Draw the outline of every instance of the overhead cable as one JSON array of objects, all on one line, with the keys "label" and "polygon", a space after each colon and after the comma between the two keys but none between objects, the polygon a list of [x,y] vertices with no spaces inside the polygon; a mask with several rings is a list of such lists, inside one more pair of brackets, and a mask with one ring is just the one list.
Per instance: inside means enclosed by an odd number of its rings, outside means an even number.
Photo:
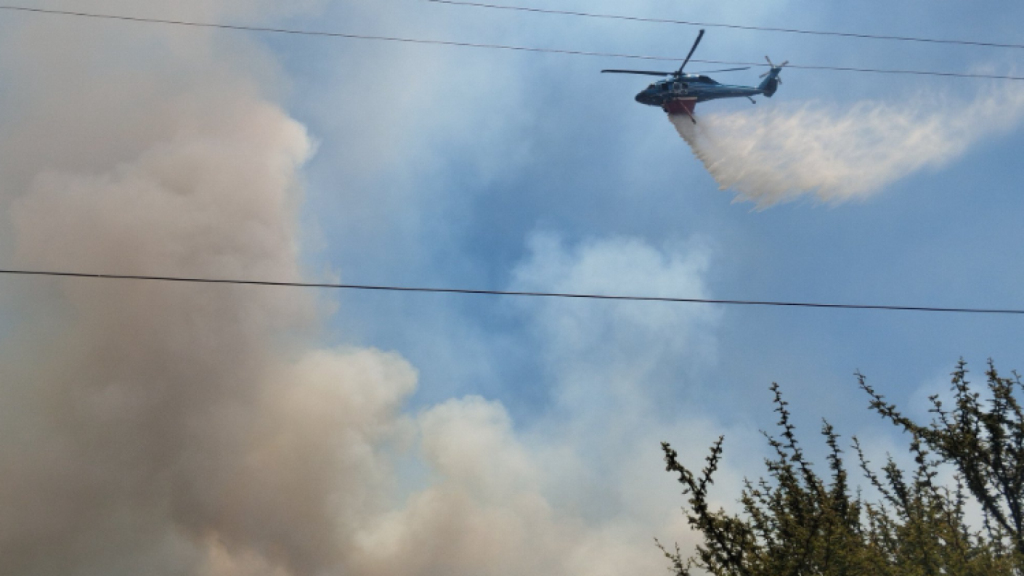
[{"label": "overhead cable", "polygon": [[864,310],[1013,315],[1024,315],[1024,309],[959,307],[912,306],[892,305],[770,301],[627,295],[490,290],[459,288],[441,288],[331,283],[317,283],[168,276],[133,275],[30,270],[0,269],[0,275],[59,277],[86,279],[148,281],[162,282],[259,286],[270,287],[336,289],[374,291],[524,297],[644,302],[683,303],[699,304],[802,308]]},{"label": "overhead cable", "polygon": [[458,6],[558,15],[641,22],[697,26],[810,35],[831,36],[864,39],[959,45],[1020,49],[1024,49],[1024,44],[1001,43],[951,39],[942,39],[919,37],[840,32],[789,28],[756,26],[644,17],[612,14],[527,7],[464,1],[460,0],[425,0],[428,2]]},{"label": "overhead cable", "polygon": [[[225,24],[83,12],[0,5],[0,10],[132,22],[267,33],[324,37],[460,47],[581,56],[630,59],[654,61],[678,61],[679,57],[669,57],[561,49],[482,43],[476,43],[442,40],[409,38],[393,36],[374,35],[241,25]],[[928,76],[1023,81],[1024,76],[908,70],[843,67],[791,64],[786,67],[792,69],[823,70],[849,72]],[[690,62],[710,64],[765,67],[765,63],[694,59]]]}]

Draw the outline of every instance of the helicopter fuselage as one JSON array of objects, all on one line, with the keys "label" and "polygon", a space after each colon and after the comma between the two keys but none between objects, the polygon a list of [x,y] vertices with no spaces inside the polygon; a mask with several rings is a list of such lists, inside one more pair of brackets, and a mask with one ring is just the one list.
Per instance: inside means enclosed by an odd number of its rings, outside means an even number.
[{"label": "helicopter fuselage", "polygon": [[680,113],[693,113],[693,106],[698,103],[722,98],[749,97],[769,94],[765,88],[721,84],[707,76],[695,74],[682,74],[682,75],[655,82],[636,95],[636,101],[643,104],[660,107],[671,114]]},{"label": "helicopter fuselage", "polygon": [[761,75],[763,81],[756,87],[748,86],[724,85],[705,75],[714,72],[729,72],[749,69],[750,66],[693,74],[684,73],[684,69],[700,42],[705,32],[702,28],[689,52],[677,71],[672,72],[641,70],[604,69],[601,73],[610,73],[661,76],[666,78],[651,84],[634,97],[637,102],[647,105],[660,107],[671,115],[686,113],[695,124],[694,108],[697,103],[717,99],[743,97],[750,98],[753,103],[753,96],[761,95],[771,98],[781,83],[779,74],[788,61],[776,65],[766,56],[769,67],[769,71]]}]

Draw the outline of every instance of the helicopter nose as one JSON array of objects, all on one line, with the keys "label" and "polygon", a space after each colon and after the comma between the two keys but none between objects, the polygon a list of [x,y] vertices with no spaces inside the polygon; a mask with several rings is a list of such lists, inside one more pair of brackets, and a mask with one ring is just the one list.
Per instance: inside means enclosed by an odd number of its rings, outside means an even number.
[{"label": "helicopter nose", "polygon": [[635,99],[638,103],[645,104],[649,104],[649,96],[646,91],[642,91],[636,95]]}]

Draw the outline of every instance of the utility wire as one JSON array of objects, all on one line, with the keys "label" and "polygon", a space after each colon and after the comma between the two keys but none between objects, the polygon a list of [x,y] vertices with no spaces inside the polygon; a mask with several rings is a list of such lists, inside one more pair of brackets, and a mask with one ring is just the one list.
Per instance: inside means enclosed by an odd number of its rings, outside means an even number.
[{"label": "utility wire", "polygon": [[776,307],[862,310],[867,310],[1014,315],[1024,315],[1024,309],[1011,309],[883,305],[744,300],[598,294],[487,290],[456,288],[441,288],[327,283],[286,282],[272,281],[139,275],[131,275],[7,269],[0,269],[0,275],[35,276],[114,280],[128,280],[185,283],[245,285],[272,287],[336,289],[373,291],[428,293],[578,299],[640,302],[684,303]]},{"label": "utility wire", "polygon": [[[379,41],[464,47],[538,53],[549,53],[566,55],[631,59],[654,61],[679,61],[678,57],[669,57],[573,50],[495,44],[477,43],[334,32],[200,22],[57,10],[0,5],[0,10],[112,20],[139,23],[147,23],[241,31]],[[787,68],[796,69],[925,76],[1022,81],[1023,76],[886,69],[880,69],[787,64]],[[691,62],[724,65],[755,66],[765,67],[765,63],[691,59]]]},{"label": "utility wire", "polygon": [[459,6],[547,14],[653,23],[658,23],[759,31],[778,32],[796,34],[845,37],[850,38],[942,44],[1024,49],[1024,44],[1001,43],[964,40],[868,34],[772,27],[768,27],[654,18],[623,15],[526,7],[453,0],[425,0],[429,2]]}]

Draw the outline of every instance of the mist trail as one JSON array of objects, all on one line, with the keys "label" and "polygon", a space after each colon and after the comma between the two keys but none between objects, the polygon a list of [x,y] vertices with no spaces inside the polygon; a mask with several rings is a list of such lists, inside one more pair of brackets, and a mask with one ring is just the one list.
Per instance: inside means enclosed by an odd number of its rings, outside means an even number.
[{"label": "mist trail", "polygon": [[815,103],[759,108],[753,111],[700,115],[695,125],[685,116],[669,116],[671,122],[721,188],[735,191],[740,199],[752,201],[760,208],[810,195],[829,203],[866,197],[881,191],[885,186],[922,169],[939,167],[957,158],[982,138],[1012,130],[1024,117],[1024,91],[1008,84],[983,89],[972,101],[955,102],[933,98],[917,98],[894,105],[865,100],[845,109]]}]

